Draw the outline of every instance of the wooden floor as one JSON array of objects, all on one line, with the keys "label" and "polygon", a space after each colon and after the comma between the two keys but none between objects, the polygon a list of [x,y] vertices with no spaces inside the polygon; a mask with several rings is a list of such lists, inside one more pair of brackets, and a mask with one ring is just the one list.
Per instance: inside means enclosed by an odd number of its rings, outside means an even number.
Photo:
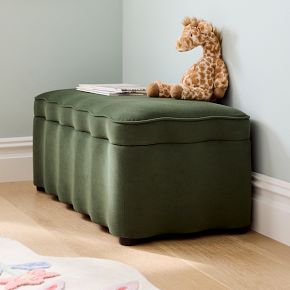
[{"label": "wooden floor", "polygon": [[263,236],[253,232],[237,235],[222,234],[218,235],[197,236],[188,238],[178,238],[167,240],[155,240],[141,245],[130,247],[119,246],[117,238],[112,236],[99,226],[89,221],[87,217],[72,210],[70,206],[61,203],[51,196],[43,193],[36,192],[31,182],[20,182],[16,183],[0,183],[0,235],[18,240],[40,254],[58,256],[85,256],[112,259],[126,263],[136,268],[142,273],[154,284],[161,289],[170,290],[213,289],[290,289],[290,248]]}]

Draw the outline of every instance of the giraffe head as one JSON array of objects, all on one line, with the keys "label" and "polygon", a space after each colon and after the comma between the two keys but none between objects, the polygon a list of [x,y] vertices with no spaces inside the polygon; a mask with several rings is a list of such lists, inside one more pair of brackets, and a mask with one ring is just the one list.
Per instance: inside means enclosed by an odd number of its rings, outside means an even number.
[{"label": "giraffe head", "polygon": [[216,39],[220,41],[218,34],[215,28],[209,23],[203,20],[199,20],[195,18],[191,18],[187,17],[183,20],[183,24],[184,28],[182,34],[177,41],[176,48],[178,51],[182,52],[191,50],[198,46],[203,45],[210,39]]}]

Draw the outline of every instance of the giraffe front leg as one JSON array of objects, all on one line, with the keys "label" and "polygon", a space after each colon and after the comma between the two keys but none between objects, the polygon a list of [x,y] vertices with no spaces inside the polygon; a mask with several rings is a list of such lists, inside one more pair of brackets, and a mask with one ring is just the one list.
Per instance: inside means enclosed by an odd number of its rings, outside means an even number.
[{"label": "giraffe front leg", "polygon": [[212,98],[213,94],[213,90],[199,87],[189,86],[184,86],[182,92],[181,100],[182,99],[198,100],[203,101],[210,101]]},{"label": "giraffe front leg", "polygon": [[171,87],[171,91],[170,93],[173,98],[180,99],[185,99],[198,100],[207,101],[211,100],[212,94],[213,94],[212,90],[198,87],[190,86],[174,85]]},{"label": "giraffe front leg", "polygon": [[151,97],[160,97],[169,98],[171,97],[170,93],[172,85],[160,82],[161,81],[157,81],[157,82],[149,84],[147,87],[146,91],[148,96]]}]

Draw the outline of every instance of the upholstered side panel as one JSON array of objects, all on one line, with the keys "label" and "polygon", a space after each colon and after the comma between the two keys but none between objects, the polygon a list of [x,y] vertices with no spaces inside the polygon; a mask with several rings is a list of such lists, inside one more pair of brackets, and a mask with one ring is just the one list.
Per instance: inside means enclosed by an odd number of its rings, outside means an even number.
[{"label": "upholstered side panel", "polygon": [[77,131],[72,128],[37,117],[34,120],[34,184],[45,188],[46,192],[57,195],[60,201],[72,204],[75,210],[89,215],[93,222],[108,226],[110,232],[115,235],[130,238],[138,238],[152,236],[164,233],[184,233],[219,228],[236,228],[249,226],[251,216],[251,189],[250,144],[249,140],[241,141],[216,141],[200,142],[189,144],[161,144],[142,146],[121,146],[110,144],[107,139],[94,138],[86,132]]}]

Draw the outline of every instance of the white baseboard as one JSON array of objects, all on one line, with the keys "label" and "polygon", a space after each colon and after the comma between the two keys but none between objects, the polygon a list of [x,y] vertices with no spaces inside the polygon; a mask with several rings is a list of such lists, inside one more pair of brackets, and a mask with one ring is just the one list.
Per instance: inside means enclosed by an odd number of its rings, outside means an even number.
[{"label": "white baseboard", "polygon": [[253,230],[287,245],[290,246],[290,183],[273,178],[257,173],[253,173],[253,187],[254,191],[253,196],[253,224],[252,226]]},{"label": "white baseboard", "polygon": [[9,182],[27,180],[32,180],[33,175],[32,158],[32,137],[17,137],[15,138],[0,138],[0,182]]}]

